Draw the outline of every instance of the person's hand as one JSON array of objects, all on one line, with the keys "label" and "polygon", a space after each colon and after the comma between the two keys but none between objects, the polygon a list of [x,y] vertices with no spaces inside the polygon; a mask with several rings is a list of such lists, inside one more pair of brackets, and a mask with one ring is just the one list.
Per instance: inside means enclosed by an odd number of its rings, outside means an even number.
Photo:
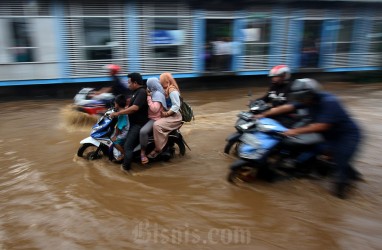
[{"label": "person's hand", "polygon": [[283,131],[283,135],[287,136],[288,137],[293,137],[299,134],[297,132],[295,129],[290,129],[288,130],[284,132]]},{"label": "person's hand", "polygon": [[164,117],[168,117],[169,116],[167,111],[161,111],[161,116]]},{"label": "person's hand", "polygon": [[264,118],[266,117],[262,114],[257,114],[252,116],[254,117],[252,118],[257,119]]},{"label": "person's hand", "polygon": [[110,114],[110,118],[113,118],[119,116],[118,112],[114,112]]}]

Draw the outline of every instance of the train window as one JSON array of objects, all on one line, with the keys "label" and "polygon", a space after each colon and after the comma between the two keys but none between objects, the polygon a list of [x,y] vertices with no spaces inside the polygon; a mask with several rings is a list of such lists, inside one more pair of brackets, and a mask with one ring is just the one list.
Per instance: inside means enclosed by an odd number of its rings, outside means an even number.
[{"label": "train window", "polygon": [[338,36],[336,52],[339,53],[349,53],[351,48],[352,41],[353,25],[353,20],[341,20],[340,23],[338,32]]},{"label": "train window", "polygon": [[151,23],[149,25],[151,26],[151,30],[149,40],[149,44],[152,48],[153,57],[158,58],[172,58],[179,57],[179,53],[180,47],[183,42],[183,31],[178,28],[178,18],[158,17],[150,19]]},{"label": "train window", "polygon": [[270,26],[270,20],[267,18],[256,18],[252,19],[248,19],[246,27],[243,31],[245,48],[245,55],[269,55]]},{"label": "train window", "polygon": [[304,20],[304,25],[301,43],[301,47],[300,66],[303,68],[314,68],[318,67],[320,50],[320,38],[321,32],[322,20]]},{"label": "train window", "polygon": [[266,55],[268,54],[269,46],[268,44],[262,44],[258,43],[254,44],[250,43],[247,43],[245,47],[245,54],[248,55]]},{"label": "train window", "polygon": [[382,53],[382,20],[375,20],[373,23],[372,33],[370,34],[369,35],[371,46],[371,52],[374,53]]},{"label": "train window", "polygon": [[112,48],[110,26],[110,19],[107,17],[88,17],[83,19],[84,39],[84,46],[82,46],[84,50],[84,55],[86,60],[93,60],[112,59]]},{"label": "train window", "polygon": [[178,57],[178,46],[161,46],[163,47],[156,46],[154,50],[155,56],[157,58],[169,58]]},{"label": "train window", "polygon": [[32,40],[32,34],[31,25],[28,21],[23,18],[18,19],[14,19],[10,21],[11,45],[8,49],[12,56],[14,62],[35,62],[35,51],[36,47],[33,47]]}]

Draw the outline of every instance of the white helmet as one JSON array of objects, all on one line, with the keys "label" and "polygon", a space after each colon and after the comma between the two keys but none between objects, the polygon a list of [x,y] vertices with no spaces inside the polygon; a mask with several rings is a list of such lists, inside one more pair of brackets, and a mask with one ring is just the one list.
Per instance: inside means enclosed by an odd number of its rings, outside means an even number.
[{"label": "white helmet", "polygon": [[283,76],[284,74],[284,80],[289,80],[291,75],[291,71],[289,67],[286,65],[276,65],[278,66],[274,66],[270,71],[268,76],[271,77],[279,76]]}]

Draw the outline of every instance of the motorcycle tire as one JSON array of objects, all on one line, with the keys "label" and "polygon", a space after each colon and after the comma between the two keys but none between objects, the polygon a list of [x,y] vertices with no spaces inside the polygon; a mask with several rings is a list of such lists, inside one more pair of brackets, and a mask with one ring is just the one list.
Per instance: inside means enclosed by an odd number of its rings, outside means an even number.
[{"label": "motorcycle tire", "polygon": [[237,154],[237,149],[238,143],[236,142],[227,142],[227,143],[224,149],[224,153],[226,154],[230,154],[231,152],[232,147],[236,148],[235,149],[234,153]]},{"label": "motorcycle tire", "polygon": [[242,167],[234,170],[230,170],[230,171],[227,177],[227,181],[235,185],[236,185],[239,183],[250,183],[254,182],[256,178],[257,170],[256,168],[246,167],[248,166],[244,166]]},{"label": "motorcycle tire", "polygon": [[184,156],[186,151],[186,148],[184,142],[182,141],[176,140],[178,141],[174,141],[176,142],[174,143],[178,145],[179,153],[180,155]]},{"label": "motorcycle tire", "polygon": [[98,147],[90,143],[86,143],[82,145],[81,146],[78,150],[77,155],[79,157],[80,157],[84,158],[88,160],[94,160],[102,158],[105,155],[107,155],[107,149],[105,152],[105,148],[101,147],[101,149],[97,151]]},{"label": "motorcycle tire", "polygon": [[171,156],[169,157],[165,155],[163,160],[167,161],[177,153],[182,156],[184,156],[186,151],[186,148],[184,142],[181,140],[173,140],[169,142],[166,148],[168,149],[166,151],[170,152]]}]

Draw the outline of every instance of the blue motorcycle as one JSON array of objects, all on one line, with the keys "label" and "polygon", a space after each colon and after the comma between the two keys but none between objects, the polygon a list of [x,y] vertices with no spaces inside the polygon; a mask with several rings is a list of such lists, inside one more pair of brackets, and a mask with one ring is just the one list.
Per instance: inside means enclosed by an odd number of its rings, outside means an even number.
[{"label": "blue motorcycle", "polygon": [[[285,137],[282,133],[289,129],[276,120],[268,118],[262,118],[257,120],[254,119],[243,124],[236,126],[237,130],[241,130],[241,135],[238,139],[237,151],[239,158],[231,165],[227,180],[232,183],[241,182],[251,182],[257,178],[260,178],[268,181],[272,181],[278,177],[297,177],[308,176],[315,168],[319,167],[316,157],[318,152],[317,145],[323,142],[323,137],[319,134],[315,133],[299,135],[295,137]],[[303,126],[308,121],[302,121],[293,127]]]},{"label": "blue motorcycle", "polygon": [[[122,153],[115,147],[111,138],[114,132],[114,129],[117,122],[117,118],[111,118],[109,115],[115,111],[113,109],[109,109],[100,117],[97,123],[93,126],[89,137],[83,139],[80,143],[81,145],[77,152],[77,156],[90,160],[94,160],[99,159],[105,156],[110,160],[117,163]],[[184,139],[179,129],[178,129],[171,132],[167,143],[163,150],[154,160],[162,160],[166,161],[172,158],[177,153],[185,156],[186,146],[189,148]],[[150,135],[147,147],[147,153],[151,152],[155,148],[154,138]],[[134,160],[140,163],[140,153],[141,149],[139,143],[134,149]]]},{"label": "blue motorcycle", "polygon": [[233,133],[229,135],[226,139],[226,144],[224,148],[224,153],[229,154],[232,150],[233,147],[237,153],[237,146],[239,142],[239,138],[243,135],[243,131],[240,127],[240,126],[249,122],[253,119],[253,115],[262,113],[263,112],[270,109],[271,107],[263,101],[259,100],[260,101],[250,101],[249,108],[249,110],[247,111],[240,112],[237,116],[238,118],[235,124],[236,132]]}]

